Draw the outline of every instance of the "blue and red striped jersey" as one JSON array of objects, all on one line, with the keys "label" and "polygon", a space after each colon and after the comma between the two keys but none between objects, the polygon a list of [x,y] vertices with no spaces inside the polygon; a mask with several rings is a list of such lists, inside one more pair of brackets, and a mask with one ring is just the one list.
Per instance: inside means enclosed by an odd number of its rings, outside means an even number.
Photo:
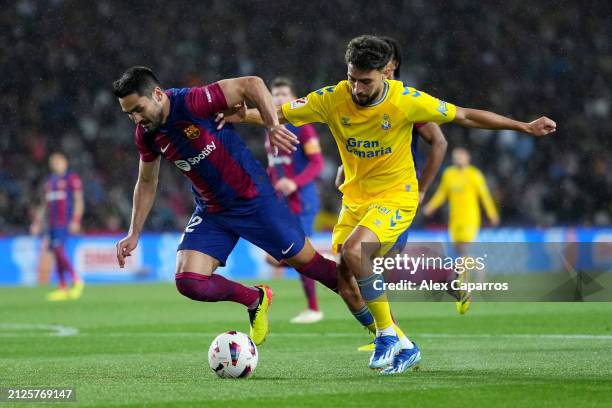
[{"label": "blue and red striped jersey", "polygon": [[251,199],[263,194],[274,194],[265,171],[249,150],[238,134],[231,125],[226,125],[220,130],[215,129],[217,125],[212,115],[227,108],[225,97],[217,82],[203,87],[172,89],[165,91],[170,101],[170,112],[165,124],[153,132],[147,132],[140,126],[136,126],[135,137],[141,160],[148,162],[155,160],[160,154],[166,159],[174,163],[192,183],[192,190],[196,203],[202,210],[212,213],[222,211],[230,207],[235,200]]},{"label": "blue and red striped jersey", "polygon": [[313,168],[311,174],[305,175],[306,183],[299,182],[305,177],[297,177],[304,175],[304,172],[312,158],[309,158],[304,149],[305,144],[312,139],[319,139],[315,129],[312,125],[308,124],[298,127],[286,123],[286,128],[296,135],[300,142],[297,146],[297,151],[290,153],[286,153],[279,151],[277,156],[274,156],[272,147],[270,143],[268,135],[266,133],[266,148],[268,159],[268,174],[273,185],[281,178],[285,177],[296,181],[298,185],[298,189],[293,193],[287,197],[288,205],[293,214],[303,214],[316,213],[319,208],[319,198],[315,180],[323,168],[322,164],[323,160],[320,151],[316,155],[321,164]]},{"label": "blue and red striped jersey", "polygon": [[80,178],[75,172],[68,172],[63,175],[51,175],[45,183],[44,187],[45,199],[47,208],[46,215],[49,229],[67,228],[73,216],[74,206],[74,193],[82,190],[82,183]]}]

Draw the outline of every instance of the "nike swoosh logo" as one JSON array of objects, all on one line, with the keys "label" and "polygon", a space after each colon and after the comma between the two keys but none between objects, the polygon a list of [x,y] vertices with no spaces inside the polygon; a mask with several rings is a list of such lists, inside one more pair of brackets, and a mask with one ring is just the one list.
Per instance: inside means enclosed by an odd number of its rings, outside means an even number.
[{"label": "nike swoosh logo", "polygon": [[285,255],[291,250],[294,245],[294,242],[292,242],[292,244],[285,250],[281,250],[282,254]]},{"label": "nike swoosh logo", "polygon": [[169,148],[170,144],[166,145],[165,147],[161,148],[161,152],[164,153],[165,153],[168,148]]}]

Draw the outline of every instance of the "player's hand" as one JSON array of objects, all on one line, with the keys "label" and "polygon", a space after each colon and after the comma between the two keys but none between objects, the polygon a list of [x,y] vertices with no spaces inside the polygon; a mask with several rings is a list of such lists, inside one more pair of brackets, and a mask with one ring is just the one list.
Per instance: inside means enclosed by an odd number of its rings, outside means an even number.
[{"label": "player's hand", "polygon": [[280,179],[279,179],[276,184],[275,183],[274,187],[277,192],[281,192],[284,196],[288,196],[297,190],[298,187],[296,183],[292,180],[288,178],[284,177]]},{"label": "player's hand", "polygon": [[219,130],[227,123],[239,123],[243,122],[245,118],[247,113],[247,109],[246,102],[242,102],[242,103],[235,106],[217,114],[214,120],[218,123],[217,130]]},{"label": "player's hand", "polygon": [[429,206],[425,206],[425,208],[423,210],[423,214],[428,217],[432,215],[433,214],[433,210]]},{"label": "player's hand", "polygon": [[75,234],[79,233],[81,229],[81,225],[80,222],[76,221],[71,221],[69,225],[69,230],[70,234]]},{"label": "player's hand", "polygon": [[117,260],[120,268],[123,268],[125,265],[125,258],[131,256],[131,252],[137,247],[139,237],[137,235],[131,234],[124,238],[116,244],[117,256]]},{"label": "player's hand", "polygon": [[546,117],[540,117],[540,118],[528,124],[529,128],[529,133],[534,136],[543,136],[556,131],[556,122]]},{"label": "player's hand", "polygon": [[273,148],[275,157],[278,153],[278,149],[286,153],[290,154],[297,150],[297,147],[294,145],[300,144],[297,136],[290,131],[283,125],[276,125],[268,128],[268,132],[270,144]]}]

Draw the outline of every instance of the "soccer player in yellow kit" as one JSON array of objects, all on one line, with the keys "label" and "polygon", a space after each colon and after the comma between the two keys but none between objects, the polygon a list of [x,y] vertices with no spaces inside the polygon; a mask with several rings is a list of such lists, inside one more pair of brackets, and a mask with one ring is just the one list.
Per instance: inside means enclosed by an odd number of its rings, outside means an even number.
[{"label": "soccer player in yellow kit", "polygon": [[[332,235],[333,249],[341,254],[342,280],[349,285],[357,284],[376,325],[375,349],[369,361],[369,368],[382,369],[383,374],[402,373],[420,361],[420,350],[393,322],[381,275],[372,273],[371,263],[373,258],[385,254],[401,234],[410,226],[418,205],[419,191],[411,150],[412,130],[414,123],[427,122],[442,123],[453,122],[466,127],[515,130],[539,136],[553,132],[557,125],[550,118],[542,117],[530,123],[521,122],[486,111],[459,107],[431,96],[401,82],[385,79],[384,69],[391,56],[391,49],[386,42],[375,36],[364,35],[353,39],[349,42],[345,56],[348,80],[344,80],[335,85],[323,87],[305,97],[282,105],[277,111],[280,122],[288,122],[295,126],[316,122],[327,123],[338,147],[345,173],[345,181],[340,187],[343,197],[342,209]],[[255,109],[225,117],[228,122],[239,121],[261,125],[261,117]]]},{"label": "soccer player in yellow kit", "polygon": [[[442,175],[440,185],[424,209],[424,215],[429,216],[448,200],[449,204],[449,235],[459,255],[465,255],[465,246],[476,239],[480,228],[481,218],[480,203],[482,203],[490,223],[495,226],[499,224],[499,217],[489,191],[484,177],[480,170],[470,164],[470,154],[465,148],[455,148],[452,153],[453,165],[446,169]],[[457,311],[461,314],[465,314],[469,308],[470,296],[463,297],[456,302]],[[466,280],[468,276],[462,276],[462,280]]]},{"label": "soccer player in yellow kit", "polygon": [[442,175],[440,185],[424,209],[424,215],[430,216],[448,200],[449,204],[449,235],[452,242],[456,244],[458,252],[462,253],[464,245],[475,240],[479,232],[481,220],[480,203],[481,203],[491,224],[495,226],[499,224],[499,217],[483,175],[479,169],[469,163],[471,159],[468,151],[463,148],[455,148],[452,153],[453,165],[447,168]]},{"label": "soccer player in yellow kit", "polygon": [[[428,123],[415,123],[414,128],[419,130],[413,133],[411,148],[413,156],[417,153],[418,138],[416,134],[423,138],[431,147],[425,165],[422,169],[414,168],[417,174],[419,190],[419,204],[421,203],[429,187],[433,181],[441,165],[446,153],[447,141],[438,124],[430,122]],[[399,80],[402,57],[400,45],[398,41],[389,37],[379,37],[391,47],[392,52],[391,57],[384,70],[384,74],[387,79],[392,79]],[[353,311],[353,314],[362,325],[369,327],[369,323],[374,321],[369,313],[365,304],[362,310]],[[408,230],[399,238],[394,249],[387,253],[386,257],[394,257],[393,250],[399,252],[404,249],[407,240],[407,236]],[[336,187],[340,187],[343,183],[345,179],[343,166],[341,164],[337,171],[335,182]],[[374,341],[359,347],[359,351],[374,351]],[[374,329],[371,334],[376,334]]]}]

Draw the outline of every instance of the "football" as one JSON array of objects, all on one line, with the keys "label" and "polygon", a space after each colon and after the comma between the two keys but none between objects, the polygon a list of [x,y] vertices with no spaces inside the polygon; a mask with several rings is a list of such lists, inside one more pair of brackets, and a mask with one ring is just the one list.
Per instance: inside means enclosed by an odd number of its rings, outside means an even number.
[{"label": "football", "polygon": [[210,346],[208,354],[208,360],[210,368],[221,378],[246,378],[253,374],[258,362],[258,352],[256,347],[252,340],[244,333],[234,331],[230,331],[218,335],[213,341]]}]

